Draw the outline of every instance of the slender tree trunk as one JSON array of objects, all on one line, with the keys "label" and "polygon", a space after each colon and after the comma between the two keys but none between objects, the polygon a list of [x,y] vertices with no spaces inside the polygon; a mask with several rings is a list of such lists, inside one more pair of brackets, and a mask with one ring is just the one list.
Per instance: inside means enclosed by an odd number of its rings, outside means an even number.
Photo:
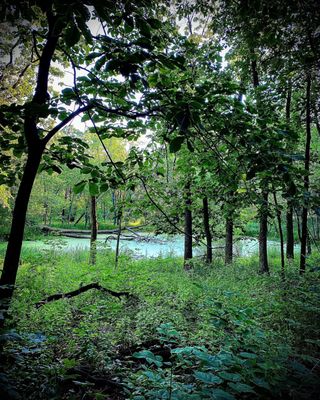
[{"label": "slender tree trunk", "polygon": [[[310,103],[311,93],[311,77],[309,72],[307,76],[306,99],[306,133],[305,156],[305,163],[304,192],[308,194],[309,188],[309,181],[310,159],[311,131],[311,107]],[[301,242],[300,265],[300,274],[303,274],[305,272],[306,264],[306,257],[308,228],[307,224],[308,216],[308,203],[307,199],[305,199],[302,212],[301,229]]]},{"label": "slender tree trunk", "polygon": [[90,217],[89,219],[88,206],[87,202],[86,201],[85,214],[85,228],[87,228],[89,221]]},{"label": "slender tree trunk", "polygon": [[299,212],[295,209],[297,221],[298,235],[300,243],[301,241],[301,228],[300,217]]},{"label": "slender tree trunk", "polygon": [[312,250],[311,237],[311,233],[308,229],[307,236],[307,254],[308,256],[312,254]]},{"label": "slender tree trunk", "polygon": [[52,211],[52,207],[50,207],[49,216],[49,222],[48,220],[49,226],[50,226],[52,222],[52,213],[53,215]]},{"label": "slender tree trunk", "polygon": [[286,250],[286,255],[287,259],[293,259],[294,257],[294,234],[293,213],[293,208],[292,204],[288,201],[287,207],[286,218],[286,231],[287,235]]},{"label": "slender tree trunk", "polygon": [[[64,224],[66,220],[66,213],[65,206],[64,204],[61,214],[61,220],[62,224]],[[65,204],[67,200],[69,195],[69,187],[67,187],[65,191],[64,198],[65,202]]]},{"label": "slender tree trunk", "polygon": [[233,260],[233,220],[231,216],[226,217],[226,227],[225,246],[225,264],[231,264]]},{"label": "slender tree trunk", "polygon": [[[293,207],[292,200],[289,198],[287,202],[286,223],[286,232],[287,236],[286,243],[286,255],[287,259],[294,259],[294,235],[293,212]],[[291,129],[290,128],[291,120],[291,107],[292,89],[292,85],[290,79],[288,83],[288,88],[286,102],[286,120],[287,130]],[[290,192],[288,195],[290,196]]]},{"label": "slender tree trunk", "polygon": [[276,195],[276,194],[275,190],[273,193],[274,201],[276,209],[276,213],[277,217],[279,232],[280,240],[281,260],[281,278],[284,282],[285,278],[285,263],[284,246],[284,242],[282,225],[281,216],[281,212],[278,203]]},{"label": "slender tree trunk", "polygon": [[[262,188],[262,203],[260,213],[260,218],[259,225],[260,223],[259,234],[259,269],[260,273],[269,273],[268,259],[267,252],[267,245],[268,223],[268,192]],[[259,88],[259,77],[257,68],[257,64],[254,49],[251,49],[251,57],[252,55],[251,65],[252,81],[254,88]],[[258,93],[257,98],[258,111],[260,115],[262,112],[262,107],[260,95]]]},{"label": "slender tree trunk", "polygon": [[73,218],[73,222],[74,220],[74,218],[72,214],[73,212],[72,208],[73,208],[74,195],[73,195],[71,191],[70,190],[69,197],[69,201],[68,218],[68,223],[69,225]]},{"label": "slender tree trunk", "polygon": [[206,262],[211,264],[212,260],[212,237],[210,229],[209,218],[209,213],[208,198],[204,196],[203,201],[203,219],[204,229],[206,240]]},{"label": "slender tree trunk", "polygon": [[33,185],[40,162],[43,151],[43,147],[39,146],[38,149],[34,148],[29,153],[17,195],[13,211],[11,228],[1,277],[0,281],[0,285],[6,285],[0,292],[0,300],[7,299],[7,304],[4,304],[4,309],[7,310],[12,295],[18,269],[21,251],[27,212],[28,204]]},{"label": "slender tree trunk", "polygon": [[267,252],[267,243],[268,221],[268,192],[263,190],[262,196],[262,200],[263,200],[260,211],[260,220],[259,243],[259,273],[269,273],[268,259]]},{"label": "slender tree trunk", "polygon": [[43,220],[44,225],[47,225],[48,221],[48,204],[45,200],[43,207],[44,207],[44,211]]},{"label": "slender tree trunk", "polygon": [[115,263],[115,269],[119,268],[118,267],[119,255],[120,244],[120,240],[122,225],[121,227],[122,219],[122,213],[123,212],[119,211],[118,216],[118,226],[117,239],[116,246]]},{"label": "slender tree trunk", "polygon": [[192,205],[191,196],[191,189],[190,182],[186,183],[185,192],[186,197],[185,204],[185,231],[184,240],[185,238],[184,247],[184,267],[187,271],[191,268],[189,261],[193,257],[192,240],[192,218],[191,203]]},{"label": "slender tree trunk", "polygon": [[118,221],[117,220],[117,209],[116,211],[117,204],[115,191],[113,191],[112,194],[112,202],[114,211],[113,214],[113,223],[116,227]]},{"label": "slender tree trunk", "polygon": [[95,266],[96,262],[96,255],[97,251],[96,247],[97,235],[98,227],[96,211],[96,196],[91,196],[91,229],[90,250],[90,264]]}]

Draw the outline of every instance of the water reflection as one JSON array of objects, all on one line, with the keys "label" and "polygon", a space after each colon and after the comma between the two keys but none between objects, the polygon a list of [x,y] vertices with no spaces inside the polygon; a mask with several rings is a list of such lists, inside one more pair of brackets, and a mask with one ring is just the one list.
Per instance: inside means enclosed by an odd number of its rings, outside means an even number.
[{"label": "water reflection", "polygon": [[[163,235],[155,236],[139,233],[145,238],[149,238],[149,240],[120,240],[120,252],[129,252],[136,257],[143,257],[147,258],[156,257],[181,257],[184,253],[184,240],[183,235]],[[24,248],[51,249],[61,251],[67,251],[88,250],[90,246],[90,238],[55,237],[45,240],[24,242]],[[254,255],[258,253],[258,240],[253,238],[243,238],[235,241],[234,246],[234,255],[242,257]],[[98,235],[98,248],[110,248],[115,251],[116,245],[116,240],[111,238],[106,235]],[[224,244],[223,241],[213,241],[213,253],[217,255],[224,252],[223,248]],[[280,252],[280,246],[278,242],[274,241],[268,241],[268,249],[272,251]],[[194,247],[194,255],[198,256],[205,253],[205,246],[201,245]]]}]

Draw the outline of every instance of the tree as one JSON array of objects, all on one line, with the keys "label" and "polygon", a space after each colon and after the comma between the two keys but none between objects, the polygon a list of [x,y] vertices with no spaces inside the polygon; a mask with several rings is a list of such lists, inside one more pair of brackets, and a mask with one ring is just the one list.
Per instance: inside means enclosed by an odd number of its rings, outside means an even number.
[{"label": "tree", "polygon": [[[76,84],[76,76],[74,89],[67,88],[62,91],[59,99],[53,98],[48,94],[48,86],[52,61],[58,59],[71,62],[76,74],[76,66],[66,47],[73,54],[75,59],[81,63],[88,54],[88,50],[95,40],[87,25],[88,20],[93,16],[107,24],[110,31],[115,35],[118,29],[119,35],[127,35],[132,40],[136,40],[134,48],[141,49],[139,43],[144,47],[151,36],[152,24],[154,28],[160,27],[158,21],[147,16],[155,13],[145,6],[144,2],[118,3],[94,1],[90,3],[94,12],[90,12],[87,1],[77,2],[52,0],[44,3],[40,1],[31,1],[27,3],[15,2],[3,2],[1,6],[1,15],[3,19],[15,22],[19,17],[29,21],[29,40],[33,39],[33,51],[39,55],[39,61],[35,88],[32,100],[22,105],[12,104],[1,109],[1,126],[13,128],[12,138],[17,137],[22,151],[27,155],[13,211],[12,224],[0,283],[2,287],[1,299],[10,299],[17,274],[28,204],[34,181],[44,153],[51,151],[50,142],[55,135],[78,115],[87,113],[88,117],[94,121],[107,115],[136,118],[147,113],[136,110],[138,105],[126,100],[127,92],[134,91],[135,83],[139,80],[137,58],[128,58],[128,40],[122,45],[106,35],[101,40],[99,58],[95,65],[97,72],[108,62],[106,55],[111,53],[118,58],[112,60],[113,65],[108,64],[108,72],[111,76],[119,71],[132,85],[110,83],[110,87],[103,85],[98,96],[88,97],[90,90],[87,86],[86,94],[80,93],[81,87]],[[72,150],[74,140],[62,137],[61,142],[69,151],[65,156],[65,160],[70,167],[75,167],[79,158]],[[57,118],[61,119],[48,132],[44,127],[43,121]],[[110,98],[114,96],[113,91],[120,87],[121,93],[117,92],[117,102],[110,107]],[[86,84],[96,88],[96,73],[94,79],[82,79]],[[41,20],[37,32],[33,31],[34,22]],[[76,103],[76,109],[70,112],[66,106]],[[91,59],[98,57],[93,52]],[[78,139],[77,144],[81,146],[82,142]],[[46,161],[50,162],[50,155]]]}]

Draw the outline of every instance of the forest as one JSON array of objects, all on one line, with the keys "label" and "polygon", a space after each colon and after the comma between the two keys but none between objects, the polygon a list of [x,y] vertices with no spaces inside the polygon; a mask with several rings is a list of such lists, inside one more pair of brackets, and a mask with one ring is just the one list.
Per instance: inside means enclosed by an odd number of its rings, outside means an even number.
[{"label": "forest", "polygon": [[0,11],[0,398],[4,400],[199,400],[203,399],[226,400],[313,400],[320,399],[320,11],[318,0],[116,0],[1,0]]}]

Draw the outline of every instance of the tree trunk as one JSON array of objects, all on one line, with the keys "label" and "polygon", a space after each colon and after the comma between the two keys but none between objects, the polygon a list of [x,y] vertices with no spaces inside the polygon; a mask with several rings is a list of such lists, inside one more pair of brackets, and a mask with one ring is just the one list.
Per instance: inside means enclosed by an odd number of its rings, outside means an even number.
[{"label": "tree trunk", "polygon": [[96,262],[96,251],[97,253],[96,245],[98,226],[97,222],[96,209],[96,196],[91,196],[91,228],[90,249],[90,264],[95,266]]},{"label": "tree trunk", "polygon": [[307,254],[308,256],[312,254],[312,250],[311,237],[311,233],[308,229],[307,236],[307,246],[306,244],[307,250]]},{"label": "tree trunk", "polygon": [[300,243],[301,241],[301,230],[300,215],[299,216],[300,211],[298,212],[296,208],[295,211],[297,220],[298,236]]},{"label": "tree trunk", "polygon": [[226,265],[232,263],[233,257],[233,220],[230,216],[226,218],[226,228],[225,247],[225,263]]},{"label": "tree trunk", "polygon": [[117,219],[117,213],[116,206],[117,208],[116,194],[114,190],[112,193],[112,199],[113,211],[114,209],[113,214],[113,224],[116,226],[118,222]]},{"label": "tree trunk", "polygon": [[[39,115],[26,112],[24,119],[24,134],[28,149],[28,155],[23,174],[19,187],[13,211],[11,227],[0,283],[2,287],[0,291],[0,299],[1,305],[6,314],[12,295],[18,269],[25,226],[27,209],[33,185],[45,146],[45,145],[57,131],[51,130],[45,138],[41,140],[37,126]],[[52,5],[49,5],[47,10],[48,30],[47,36],[42,51],[39,62],[35,92],[31,104],[41,106],[46,104],[48,93],[48,81],[50,66],[57,44],[60,34],[64,27],[63,23],[58,26],[56,25],[57,17],[52,14]]]},{"label": "tree trunk", "polygon": [[294,257],[294,234],[293,213],[293,207],[289,201],[288,201],[286,217],[286,231],[287,235],[286,250],[286,255],[287,259],[293,259]]},{"label": "tree trunk", "polygon": [[284,246],[284,242],[282,226],[281,215],[281,211],[279,207],[277,199],[276,192],[274,191],[273,193],[274,201],[276,209],[276,212],[278,224],[280,239],[281,260],[281,278],[283,282],[285,279],[285,265]]},{"label": "tree trunk", "polygon": [[189,260],[192,259],[193,255],[192,242],[192,218],[191,203],[192,205],[191,197],[191,193],[190,182],[186,184],[185,191],[186,198],[185,203],[185,231],[184,240],[185,238],[184,247],[184,268],[189,271],[190,267]]},{"label": "tree trunk", "polygon": [[74,221],[73,210],[72,211],[73,206],[74,196],[72,192],[71,191],[70,189],[69,199],[69,203],[68,216],[68,225],[69,223]]},{"label": "tree trunk", "polygon": [[[287,241],[286,242],[286,255],[287,259],[294,259],[294,235],[293,212],[293,207],[292,200],[288,199],[287,203],[286,224]],[[292,90],[292,86],[291,81],[289,78],[287,95],[286,102],[286,120],[287,130],[289,130],[291,122],[291,106]],[[288,193],[288,194],[290,198],[290,193]]]},{"label": "tree trunk", "polygon": [[119,222],[118,225],[117,239],[116,246],[115,263],[115,268],[116,270],[118,266],[119,256],[120,240],[121,232],[122,226],[121,228],[122,217],[122,213],[123,212],[119,211],[118,218],[117,218]]},{"label": "tree trunk", "polygon": [[[262,193],[262,204],[260,214],[260,218],[259,225],[260,223],[259,242],[259,269],[260,273],[269,273],[268,261],[267,252],[267,244],[268,222],[268,192],[263,190]],[[251,65],[252,81],[254,88],[259,87],[259,77],[257,68],[257,64],[254,49],[251,49],[251,57],[252,55]],[[257,99],[258,113],[261,114],[262,112],[262,108],[261,99],[259,93],[257,95]]]},{"label": "tree trunk", "polygon": [[206,262],[211,264],[212,260],[212,237],[210,229],[209,218],[209,213],[208,198],[204,196],[203,201],[203,219],[204,229],[206,240]]},{"label": "tree trunk", "polygon": [[[311,77],[309,72],[307,76],[306,99],[306,133],[305,156],[305,166],[304,189],[304,193],[308,193],[309,189],[309,181],[310,159],[311,131],[311,107],[310,103],[311,91]],[[301,241],[300,264],[300,274],[303,274],[305,272],[306,264],[306,257],[308,228],[307,224],[308,214],[308,202],[305,198],[302,214],[301,227]]]},{"label": "tree trunk", "polygon": [[88,211],[88,204],[86,201],[85,214],[85,228],[87,228],[88,224],[90,219]]},{"label": "tree trunk", "polygon": [[0,301],[6,299],[2,305],[5,310],[7,310],[12,295],[18,269],[21,251],[28,205],[29,200],[33,185],[41,159],[43,148],[39,145],[38,149],[34,148],[29,153],[21,181],[16,198],[12,216],[12,223],[2,273],[0,281],[0,285],[6,285],[6,288],[1,288],[0,295]]},{"label": "tree trunk", "polygon": [[259,243],[259,273],[269,273],[268,259],[267,252],[267,243],[268,221],[268,192],[263,190],[262,196],[263,202],[261,206],[260,213],[260,220]]}]

